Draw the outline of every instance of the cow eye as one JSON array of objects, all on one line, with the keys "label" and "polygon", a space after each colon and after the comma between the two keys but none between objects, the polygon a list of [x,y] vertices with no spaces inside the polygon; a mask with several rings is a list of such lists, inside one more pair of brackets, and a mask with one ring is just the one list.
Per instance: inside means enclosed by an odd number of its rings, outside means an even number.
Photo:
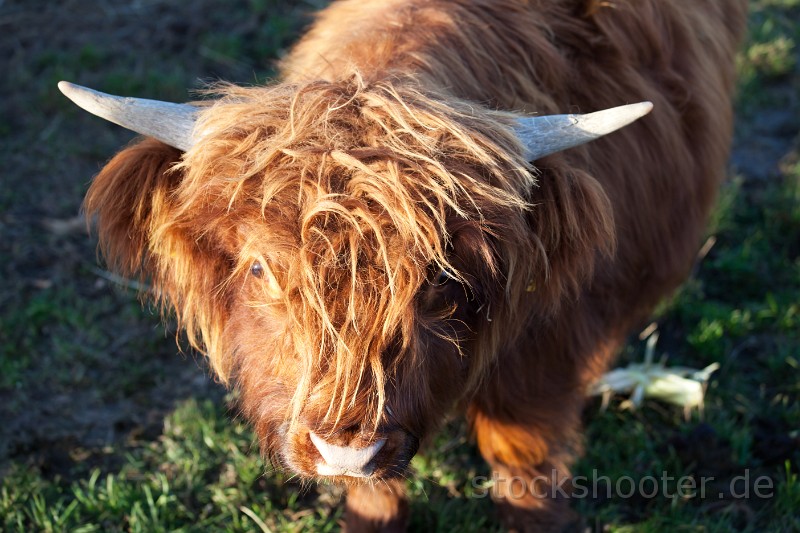
[{"label": "cow eye", "polygon": [[273,272],[270,268],[270,265],[262,260],[253,260],[250,266],[250,274],[261,281],[259,285],[265,288],[269,297],[278,299],[282,292],[281,288]]},{"label": "cow eye", "polygon": [[250,268],[250,273],[257,278],[264,278],[264,268],[259,261],[254,261]]},{"label": "cow eye", "polygon": [[457,277],[452,273],[445,269],[441,269],[434,280],[433,284],[436,286],[441,286],[446,284],[451,281],[456,281]]}]

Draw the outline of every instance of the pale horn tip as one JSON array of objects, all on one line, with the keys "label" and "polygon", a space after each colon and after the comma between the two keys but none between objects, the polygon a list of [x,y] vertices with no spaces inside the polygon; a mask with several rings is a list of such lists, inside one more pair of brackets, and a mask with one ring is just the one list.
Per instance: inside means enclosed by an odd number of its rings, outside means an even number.
[{"label": "pale horn tip", "polygon": [[66,81],[63,80],[58,82],[58,87],[61,92],[66,95],[69,92],[75,87],[77,87],[73,83]]},{"label": "pale horn tip", "polygon": [[639,118],[643,117],[651,112],[654,106],[652,102],[648,101],[644,101],[636,104],[631,104],[633,109],[637,112]]},{"label": "pale horn tip", "polygon": [[652,111],[654,105],[649,100],[637,103],[629,104],[580,116],[580,127],[588,132],[595,132],[600,135],[605,135],[623,127],[643,117]]},{"label": "pale horn tip", "polygon": [[74,101],[76,97],[78,97],[80,93],[86,90],[86,88],[76,84],[67,81],[59,81],[57,85],[59,90],[69,99]]},{"label": "pale horn tip", "polygon": [[99,113],[95,102],[99,94],[103,94],[83,86],[66,81],[58,81],[58,88],[67,98],[80,107],[93,114],[106,118],[102,113]]}]

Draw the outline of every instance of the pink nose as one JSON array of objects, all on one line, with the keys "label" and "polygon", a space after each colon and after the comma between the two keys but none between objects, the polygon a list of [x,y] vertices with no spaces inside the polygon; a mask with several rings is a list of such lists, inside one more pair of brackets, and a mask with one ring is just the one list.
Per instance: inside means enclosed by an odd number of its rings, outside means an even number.
[{"label": "pink nose", "polygon": [[355,448],[330,444],[311,431],[309,435],[311,440],[321,455],[322,459],[317,465],[317,473],[322,476],[334,476],[341,475],[355,477],[369,477],[375,469],[374,458],[386,442],[386,439],[381,439],[364,448]]}]

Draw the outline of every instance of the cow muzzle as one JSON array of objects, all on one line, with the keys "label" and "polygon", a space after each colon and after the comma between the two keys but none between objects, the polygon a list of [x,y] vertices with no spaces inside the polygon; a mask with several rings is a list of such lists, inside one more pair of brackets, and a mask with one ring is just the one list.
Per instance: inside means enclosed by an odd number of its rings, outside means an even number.
[{"label": "cow muzzle", "polygon": [[322,459],[316,463],[316,471],[319,476],[347,476],[357,478],[369,478],[375,470],[376,463],[375,458],[386,443],[386,438],[379,439],[367,446],[358,448],[349,446],[341,446],[329,443],[313,432],[309,432],[309,437]]}]

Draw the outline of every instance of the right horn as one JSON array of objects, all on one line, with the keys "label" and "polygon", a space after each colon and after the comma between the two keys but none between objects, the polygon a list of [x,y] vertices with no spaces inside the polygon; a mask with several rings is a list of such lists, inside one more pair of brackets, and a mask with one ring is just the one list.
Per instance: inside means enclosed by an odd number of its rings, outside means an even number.
[{"label": "right horn", "polygon": [[64,81],[60,81],[58,86],[62,93],[80,107],[97,116],[140,134],[154,138],[166,144],[187,152],[194,144],[194,130],[198,108],[188,104],[179,104],[154,100],[114,96]]}]

